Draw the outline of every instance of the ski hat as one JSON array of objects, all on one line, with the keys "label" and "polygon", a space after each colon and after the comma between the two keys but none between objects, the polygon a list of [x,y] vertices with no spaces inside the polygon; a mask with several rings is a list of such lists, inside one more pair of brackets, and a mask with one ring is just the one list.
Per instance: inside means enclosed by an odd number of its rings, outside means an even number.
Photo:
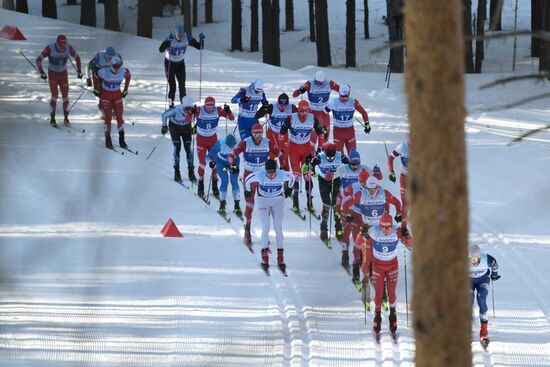
[{"label": "ski hat", "polygon": [[277,170],[277,163],[276,161],[272,159],[267,159],[265,163],[265,168],[266,172],[272,172]]},{"label": "ski hat", "polygon": [[194,104],[192,99],[188,96],[184,96],[181,101],[181,103],[184,108],[188,107],[192,107],[193,105]]},{"label": "ski hat", "polygon": [[339,91],[339,95],[342,96],[349,96],[350,94],[351,88],[348,84],[340,86]]},{"label": "ski hat", "polygon": [[334,158],[336,153],[336,149],[334,144],[330,143],[328,143],[323,146],[323,150],[325,154],[328,158]]},{"label": "ski hat", "polygon": [[470,259],[474,259],[480,257],[481,255],[481,251],[479,245],[475,244],[471,244],[473,245],[469,245],[468,250],[468,255]]},{"label": "ski hat", "polygon": [[285,93],[281,93],[278,98],[278,102],[276,102],[280,105],[288,105],[289,103],[289,98],[287,94]]},{"label": "ski hat", "polygon": [[110,57],[112,57],[116,55],[116,50],[112,47],[110,46],[106,48],[105,54]]},{"label": "ski hat", "polygon": [[205,100],[205,101],[204,105],[208,107],[214,107],[215,105],[215,100],[212,96],[208,96]]},{"label": "ski hat", "polygon": [[225,140],[225,144],[231,148],[233,148],[236,144],[236,140],[234,136],[235,135],[230,134],[226,136]]},{"label": "ski hat", "polygon": [[366,181],[366,188],[369,189],[374,189],[378,187],[379,186],[379,182],[377,178],[373,176],[370,176]]},{"label": "ski hat", "polygon": [[111,62],[111,68],[114,70],[118,70],[122,65],[122,60],[117,56],[113,56],[111,59],[110,64]]},{"label": "ski hat", "polygon": [[306,109],[309,111],[309,102],[306,100],[301,100],[298,104],[298,111]]},{"label": "ski hat", "polygon": [[359,165],[361,162],[360,154],[358,152],[355,148],[352,148],[349,153],[349,163],[353,165]]},{"label": "ski hat", "polygon": [[259,92],[263,91],[263,81],[260,79],[256,79],[251,85],[252,88],[251,89],[258,93]]},{"label": "ski hat", "polygon": [[179,35],[183,35],[185,32],[183,25],[178,25],[176,28],[176,34]]},{"label": "ski hat", "polygon": [[252,126],[251,131],[251,133],[254,135],[259,134],[257,135],[262,135],[263,133],[263,128],[261,124],[257,123],[256,123]]},{"label": "ski hat", "polygon": [[359,172],[358,179],[361,182],[366,182],[368,179],[370,175],[365,169],[363,169]]},{"label": "ski hat", "polygon": [[315,74],[314,80],[321,83],[325,82],[326,78],[326,76],[323,70],[318,70]]},{"label": "ski hat", "polygon": [[386,213],[382,215],[379,220],[380,227],[391,227],[393,224],[393,218],[388,214]]},{"label": "ski hat", "polygon": [[59,34],[56,39],[56,43],[59,45],[62,45],[60,44],[64,43],[66,47],[66,45],[68,41],[66,36],[62,34]]}]

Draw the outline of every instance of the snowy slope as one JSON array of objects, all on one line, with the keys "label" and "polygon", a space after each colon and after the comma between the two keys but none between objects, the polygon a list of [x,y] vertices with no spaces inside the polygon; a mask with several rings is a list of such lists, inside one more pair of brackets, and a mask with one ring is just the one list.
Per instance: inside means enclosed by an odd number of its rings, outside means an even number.
[{"label": "snowy slope", "polygon": [[[406,326],[404,272],[402,267],[398,289],[398,315],[401,337],[399,348],[393,348],[386,336],[380,349],[372,345],[370,313],[365,328],[362,303],[350,280],[339,266],[339,249],[327,250],[318,239],[318,221],[312,220],[312,237],[308,225],[285,210],[286,259],[290,276],[284,279],[276,270],[268,279],[258,267],[259,254],[252,255],[241,245],[242,225],[235,217],[229,225],[197,197],[171,180],[171,144],[166,137],[149,160],[145,159],[160,131],[160,114],[164,108],[165,83],[157,41],[108,32],[0,10],[1,24],[18,25],[30,41],[20,42],[0,41],[4,59],[0,67],[1,132],[0,263],[2,282],[0,289],[0,362],[10,366],[110,365],[299,366],[412,366],[414,350],[411,330]],[[543,92],[545,85],[520,84],[487,92],[476,89],[492,77],[468,78],[468,107],[471,112],[468,128],[468,146],[472,219],[471,236],[500,260],[503,278],[495,285],[496,318],[490,318],[491,354],[482,354],[477,343],[473,343],[475,365],[541,366],[550,364],[550,292],[545,265],[550,252],[550,234],[547,226],[549,134],[545,132],[511,148],[504,145],[523,128],[545,124],[549,112],[543,100],[509,111],[488,113],[479,111],[524,96]],[[134,77],[125,105],[126,128],[128,145],[140,152],[138,156],[116,154],[103,148],[102,125],[97,119],[94,99],[86,94],[73,110],[71,123],[86,130],[84,134],[51,129],[47,122],[49,89],[15,50],[19,48],[32,60],[57,33],[65,32],[85,61],[107,45],[114,45],[122,54]],[[392,89],[385,89],[384,74],[329,70],[329,77],[341,83],[352,82],[354,95],[367,106],[374,131],[368,136],[357,130],[360,153],[369,166],[379,162],[386,175],[383,141],[391,147],[407,138],[406,108],[401,75],[392,76]],[[268,99],[293,88],[313,74],[312,68],[299,73],[204,51],[202,98],[211,94],[220,102],[227,101],[241,87],[262,74]],[[192,49],[187,55],[188,91],[198,100],[199,53]],[[163,239],[158,232],[167,219],[172,217],[184,234],[184,239]],[[260,238],[259,218],[253,217],[253,239]],[[409,298],[411,283],[410,254],[407,259]],[[385,185],[397,195],[399,189],[386,180]],[[81,90],[71,87],[72,102]]]}]

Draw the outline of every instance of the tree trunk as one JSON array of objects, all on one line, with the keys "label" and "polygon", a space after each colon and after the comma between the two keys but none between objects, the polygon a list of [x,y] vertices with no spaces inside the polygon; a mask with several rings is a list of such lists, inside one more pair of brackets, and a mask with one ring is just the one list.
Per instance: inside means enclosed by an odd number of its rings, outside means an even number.
[{"label": "tree trunk", "polygon": [[77,1],[75,0],[67,0],[67,5],[78,5]]},{"label": "tree trunk", "polygon": [[369,17],[368,0],[364,0],[364,38],[366,39],[370,39],[369,26]]},{"label": "tree trunk", "polygon": [[[483,19],[485,19],[485,14],[487,6],[486,5],[486,0],[478,0],[477,16],[476,31],[477,29],[476,35],[479,37],[484,37],[484,23]],[[482,62],[484,58],[484,39],[479,40],[479,38],[476,42],[475,65],[474,73],[481,73],[482,69]]]},{"label": "tree trunk", "polygon": [[186,33],[191,34],[192,34],[192,21],[191,16],[192,18],[191,9],[191,0],[182,0],[183,21],[184,29]]},{"label": "tree trunk", "polygon": [[259,52],[259,23],[258,4],[258,0],[251,0],[251,21],[250,44],[250,52]]},{"label": "tree trunk", "polygon": [[315,15],[314,0],[308,0],[309,18],[309,37],[311,42],[316,42],[315,25]]},{"label": "tree trunk", "polygon": [[56,0],[42,0],[42,16],[54,19],[57,19],[57,11]]},{"label": "tree trunk", "polygon": [[242,51],[242,9],[240,0],[232,0],[232,12],[231,35],[231,51],[238,50]]},{"label": "tree trunk", "polygon": [[[414,336],[416,344],[415,362],[417,366],[432,366],[463,367],[472,365],[471,344],[471,301],[469,292],[470,282],[467,265],[468,227],[468,197],[466,165],[464,119],[466,110],[464,104],[464,58],[451,56],[463,55],[464,42],[462,24],[461,0],[417,0],[405,2],[405,32],[407,47],[406,89],[410,127],[411,159],[409,169],[407,192],[411,201],[410,218],[414,234],[413,267],[414,279],[412,305]],[[445,256],[438,256],[444,250]]]},{"label": "tree trunk", "polygon": [[213,5],[212,1],[214,0],[205,0],[205,23],[208,24],[213,23]]},{"label": "tree trunk", "polygon": [[197,27],[198,25],[198,0],[193,0],[193,8],[192,10],[193,14],[193,18],[192,23],[193,27]]},{"label": "tree trunk", "polygon": [[279,26],[279,0],[262,0],[262,43],[263,61],[264,63],[273,65],[280,66]]},{"label": "tree trunk", "polygon": [[[539,67],[539,71],[550,71],[550,41],[546,40],[542,40],[541,43],[540,50]],[[550,1],[543,1],[542,12],[541,16],[542,18],[542,29],[546,32],[550,31]]]},{"label": "tree trunk", "polygon": [[104,28],[109,30],[116,31],[120,31],[119,19],[118,12],[118,0],[104,0],[104,4],[105,22]]},{"label": "tree trunk", "polygon": [[138,8],[137,31],[137,35],[143,37],[152,38],[152,15],[154,4],[153,5],[154,0],[138,0]]},{"label": "tree trunk", "polygon": [[95,0],[81,0],[80,24],[87,26],[96,27],[96,19],[97,21],[96,12],[96,4]]},{"label": "tree trunk", "polygon": [[315,0],[315,17],[316,31],[317,60],[317,65],[322,67],[331,66],[331,57],[330,46],[328,17],[327,0]]},{"label": "tree trunk", "polygon": [[2,8],[6,10],[11,10],[11,11],[15,10],[15,5],[14,0],[3,0],[2,3]]},{"label": "tree trunk", "polygon": [[[403,14],[402,12],[403,0],[387,0],[387,14],[389,37],[390,42],[397,42],[403,40]],[[402,47],[394,47],[390,49],[390,71],[396,73],[403,73],[404,69],[404,48]]]},{"label": "tree trunk", "polygon": [[490,0],[490,23],[489,30],[492,31],[501,31],[502,29],[502,24],[501,19],[504,0]]},{"label": "tree trunk", "polygon": [[[464,49],[465,51],[464,55],[465,59],[465,73],[474,73],[473,51],[472,46],[473,43],[471,39],[472,33],[472,28],[471,5],[471,0],[463,0],[463,19],[464,39],[465,45]],[[465,38],[470,37],[470,40]]]},{"label": "tree trunk", "polygon": [[[542,10],[543,0],[531,0],[531,32],[536,32],[542,30]],[[531,57],[540,57],[541,39],[531,36]]]},{"label": "tree trunk", "polygon": [[163,17],[163,10],[165,3],[165,1],[155,1],[151,6],[150,11],[152,16],[161,17]]},{"label": "tree trunk", "polygon": [[28,13],[28,4],[27,0],[16,0],[16,7],[15,9],[17,12]]},{"label": "tree trunk", "polygon": [[356,67],[356,58],[355,35],[355,0],[347,0],[346,3],[346,67]]},{"label": "tree trunk", "polygon": [[289,32],[290,31],[294,31],[294,11],[293,0],[285,0],[285,31]]}]

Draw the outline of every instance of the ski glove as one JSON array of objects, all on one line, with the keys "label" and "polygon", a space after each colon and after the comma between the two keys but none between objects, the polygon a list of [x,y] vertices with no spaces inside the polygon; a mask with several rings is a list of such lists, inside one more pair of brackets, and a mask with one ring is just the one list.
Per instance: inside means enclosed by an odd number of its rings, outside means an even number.
[{"label": "ski glove", "polygon": [[45,72],[41,72],[40,75],[40,76],[43,80],[47,80],[47,78],[48,78],[46,73]]},{"label": "ski glove", "polygon": [[286,187],[284,190],[284,194],[285,198],[287,198],[291,196],[292,194],[293,188],[291,187]]},{"label": "ski glove", "polygon": [[164,125],[161,128],[161,134],[164,135],[168,132],[168,127]]},{"label": "ski glove", "polygon": [[302,174],[305,174],[309,172],[309,165],[306,163],[302,165],[301,170]]},{"label": "ski glove", "polygon": [[240,102],[241,104],[245,104],[249,102],[250,102],[250,97],[248,96],[244,96],[240,98]]},{"label": "ski glove", "polygon": [[393,171],[391,172],[390,172],[389,176],[389,180],[393,182],[394,184],[396,181],[396,175],[394,171]]},{"label": "ski glove", "polygon": [[197,106],[195,105],[193,105],[189,110],[192,115],[195,115],[197,111]]},{"label": "ski glove", "polygon": [[122,93],[121,92],[123,98],[124,98],[128,95],[128,91],[127,90],[123,90]]},{"label": "ski glove", "polygon": [[216,165],[216,164],[214,161],[210,161],[209,163],[209,167],[212,169],[214,169]]},{"label": "ski glove", "polygon": [[195,123],[194,127],[193,125],[191,129],[191,134],[194,135],[198,134],[197,133],[197,127]]},{"label": "ski glove", "polygon": [[364,128],[364,132],[368,134],[370,133],[371,129],[369,122],[367,122],[369,121],[365,122]]},{"label": "ski glove", "polygon": [[353,221],[353,217],[352,214],[346,214],[346,216],[345,217],[347,222],[350,223]]},{"label": "ski glove", "polygon": [[336,220],[340,221],[341,219],[342,214],[340,210],[335,210],[334,215]]},{"label": "ski glove", "polygon": [[92,85],[92,80],[91,78],[87,78],[86,81],[86,86],[91,87]]},{"label": "ski glove", "polygon": [[235,165],[233,165],[230,167],[231,173],[236,174],[240,173],[239,172],[239,167]]},{"label": "ski glove", "polygon": [[93,92],[94,96],[99,97],[100,97],[100,90],[96,89],[95,88]]},{"label": "ski glove", "polygon": [[378,165],[375,165],[373,168],[373,174],[376,178],[376,176],[381,174],[381,171]]},{"label": "ski glove", "polygon": [[401,235],[404,237],[409,237],[410,235],[409,231],[408,231],[407,227],[401,227]]},{"label": "ski glove", "polygon": [[302,85],[298,90],[299,94],[303,94],[306,93],[306,88]]},{"label": "ski glove", "polygon": [[494,281],[495,281],[501,278],[501,276],[495,273],[492,273],[491,276],[491,280]]},{"label": "ski glove", "polygon": [[401,212],[398,211],[394,217],[395,221],[399,223],[400,222],[402,222],[402,216]]},{"label": "ski glove", "polygon": [[225,103],[223,109],[227,114],[231,114],[231,110],[229,106],[226,104]]},{"label": "ski glove", "polygon": [[248,191],[245,190],[244,193],[244,197],[246,198],[250,198],[252,196],[252,192]]},{"label": "ski glove", "polygon": [[78,71],[77,74],[77,78],[82,79],[83,75],[84,74],[80,71]]}]

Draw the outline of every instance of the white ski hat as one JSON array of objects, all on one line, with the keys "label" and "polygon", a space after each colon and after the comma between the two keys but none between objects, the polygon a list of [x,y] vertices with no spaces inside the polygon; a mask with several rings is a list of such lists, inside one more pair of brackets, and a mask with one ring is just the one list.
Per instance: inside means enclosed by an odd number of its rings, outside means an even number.
[{"label": "white ski hat", "polygon": [[263,83],[262,79],[256,79],[252,84],[252,89],[256,91],[262,91],[263,89]]},{"label": "white ski hat", "polygon": [[323,70],[320,70],[315,73],[315,75],[314,80],[319,82],[323,82],[327,79],[326,78],[325,74]]},{"label": "white ski hat", "polygon": [[192,99],[188,96],[184,96],[181,101],[182,104],[184,108],[187,107],[192,107],[193,105],[194,104]]},{"label": "white ski hat", "polygon": [[339,95],[342,96],[348,96],[350,94],[351,88],[348,84],[340,86],[339,91]]},{"label": "white ski hat", "polygon": [[476,258],[480,256],[481,255],[481,251],[479,246],[476,244],[471,244],[473,245],[469,245],[468,252],[469,259],[470,258]]},{"label": "white ski hat", "polygon": [[366,182],[366,188],[369,189],[373,189],[378,187],[379,183],[379,182],[377,178],[373,176],[369,176],[369,177]]}]

